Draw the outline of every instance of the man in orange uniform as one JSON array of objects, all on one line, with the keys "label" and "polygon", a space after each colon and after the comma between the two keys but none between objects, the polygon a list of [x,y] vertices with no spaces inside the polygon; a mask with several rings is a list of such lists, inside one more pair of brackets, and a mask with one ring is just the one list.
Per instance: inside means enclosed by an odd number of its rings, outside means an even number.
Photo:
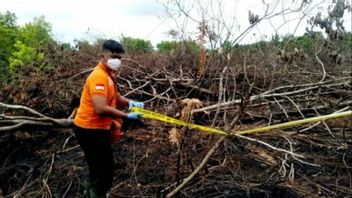
[{"label": "man in orange uniform", "polygon": [[119,94],[115,80],[116,73],[121,65],[121,60],[122,56],[125,52],[121,44],[113,40],[108,40],[103,43],[102,52],[102,57],[100,62],[94,69],[85,82],[76,116],[74,120],[75,126],[75,135],[84,153],[89,169],[89,180],[86,193],[88,197],[107,197],[112,184],[114,173],[114,164],[111,144],[113,136],[111,129],[118,133],[122,123],[122,119],[129,119],[136,120],[140,118],[141,113],[126,113],[117,109],[128,106],[130,110],[134,106],[144,108],[143,102],[137,102],[125,98]]}]

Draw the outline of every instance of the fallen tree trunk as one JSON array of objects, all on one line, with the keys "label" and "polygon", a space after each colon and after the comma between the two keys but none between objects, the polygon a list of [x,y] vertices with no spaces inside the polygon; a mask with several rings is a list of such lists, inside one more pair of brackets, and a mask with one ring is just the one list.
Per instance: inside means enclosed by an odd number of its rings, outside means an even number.
[{"label": "fallen tree trunk", "polygon": [[38,126],[42,126],[46,128],[52,128],[69,127],[73,126],[73,120],[70,118],[66,118],[68,119],[63,118],[57,119],[46,116],[28,107],[20,105],[13,105],[2,103],[0,101],[0,107],[7,109],[16,110],[23,110],[28,113],[31,114],[37,117],[25,116],[9,116],[4,114],[4,113],[0,115],[0,131],[10,131],[19,130],[25,127]]}]

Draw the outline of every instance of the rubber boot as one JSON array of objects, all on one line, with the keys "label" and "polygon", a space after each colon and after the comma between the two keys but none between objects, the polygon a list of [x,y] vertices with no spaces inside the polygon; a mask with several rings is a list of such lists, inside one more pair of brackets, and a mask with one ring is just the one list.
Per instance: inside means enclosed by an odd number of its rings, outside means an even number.
[{"label": "rubber boot", "polygon": [[109,194],[107,193],[102,193],[98,194],[94,189],[93,186],[89,191],[89,198],[105,198],[109,197]]},{"label": "rubber boot", "polygon": [[90,182],[86,181],[84,185],[85,187],[84,193],[84,197],[89,198],[91,198],[91,192],[90,192],[92,188],[92,186]]},{"label": "rubber boot", "polygon": [[109,193],[105,193],[99,194],[96,192],[94,188],[90,182],[85,182],[85,188],[84,197],[89,198],[110,198]]}]

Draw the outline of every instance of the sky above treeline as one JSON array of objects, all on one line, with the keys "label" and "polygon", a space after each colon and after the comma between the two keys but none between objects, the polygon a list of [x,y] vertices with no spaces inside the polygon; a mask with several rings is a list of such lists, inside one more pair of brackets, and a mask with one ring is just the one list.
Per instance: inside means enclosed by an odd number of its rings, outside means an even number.
[{"label": "sky above treeline", "polygon": [[[226,0],[177,0],[191,18],[185,19],[184,15],[176,9],[177,5],[169,0],[76,0],[0,0],[0,12],[10,11],[16,14],[18,24],[23,25],[33,20],[34,17],[45,16],[45,19],[52,25],[53,35],[56,40],[62,42],[72,42],[76,39],[83,39],[92,41],[98,38],[112,38],[117,39],[123,36],[138,38],[149,40],[155,45],[163,40],[170,40],[174,39],[168,33],[171,29],[178,30],[183,30],[187,36],[193,39],[197,37],[197,30],[198,22],[204,16],[207,21],[215,22],[211,27],[224,36],[230,32],[232,38],[236,38],[247,29],[250,25],[248,18],[249,11],[262,17],[267,9],[270,13],[277,13],[282,10],[289,9],[293,10],[299,7],[302,0]],[[252,29],[240,39],[240,43],[250,43],[269,38],[276,33],[280,35],[292,34],[296,35],[302,35],[305,31],[309,17],[314,15],[318,12],[320,7],[326,7],[333,1],[313,0],[312,5],[306,8],[301,12],[282,15],[276,15],[267,20],[262,21],[258,26]],[[344,13],[345,25],[347,31],[351,31],[351,13]],[[219,19],[225,22],[227,26],[216,25],[216,21],[222,24]],[[267,3],[268,7],[263,2]]]}]

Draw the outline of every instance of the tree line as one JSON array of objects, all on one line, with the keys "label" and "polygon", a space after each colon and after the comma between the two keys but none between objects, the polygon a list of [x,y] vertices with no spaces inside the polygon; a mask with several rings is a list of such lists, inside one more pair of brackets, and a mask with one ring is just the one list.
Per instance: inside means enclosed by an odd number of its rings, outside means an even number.
[{"label": "tree line", "polygon": [[[17,24],[17,18],[15,14],[8,11],[4,13],[0,13],[0,78],[1,82],[7,81],[10,77],[22,72],[29,65],[38,69],[51,69],[55,67],[54,63],[48,63],[45,59],[47,49],[51,46],[58,46],[62,49],[67,50],[80,50],[83,48],[89,48],[89,46],[97,46],[103,39],[97,39],[94,44],[85,40],[76,40],[75,44],[65,43],[60,43],[55,40],[53,36],[51,24],[45,20],[45,16],[36,17],[30,22],[22,26]],[[207,49],[207,51],[218,53],[219,51],[234,52],[239,52],[251,49],[274,47],[291,51],[295,48],[300,49],[307,53],[313,53],[318,43],[323,44],[326,40],[322,32],[316,32],[313,34],[307,34],[297,37],[290,35],[280,36],[276,34],[266,41],[260,41],[256,43],[240,45],[229,41],[225,42],[217,49]],[[126,49],[129,54],[140,54],[152,52],[157,52],[167,54],[171,54],[182,51],[189,53],[199,53],[201,48],[204,48],[202,44],[194,40],[181,40],[161,41],[154,47],[149,40],[124,36],[119,39]],[[351,32],[347,32],[343,40],[339,40],[336,45],[333,46],[334,50],[341,51],[345,51],[352,48],[352,36]]]}]

